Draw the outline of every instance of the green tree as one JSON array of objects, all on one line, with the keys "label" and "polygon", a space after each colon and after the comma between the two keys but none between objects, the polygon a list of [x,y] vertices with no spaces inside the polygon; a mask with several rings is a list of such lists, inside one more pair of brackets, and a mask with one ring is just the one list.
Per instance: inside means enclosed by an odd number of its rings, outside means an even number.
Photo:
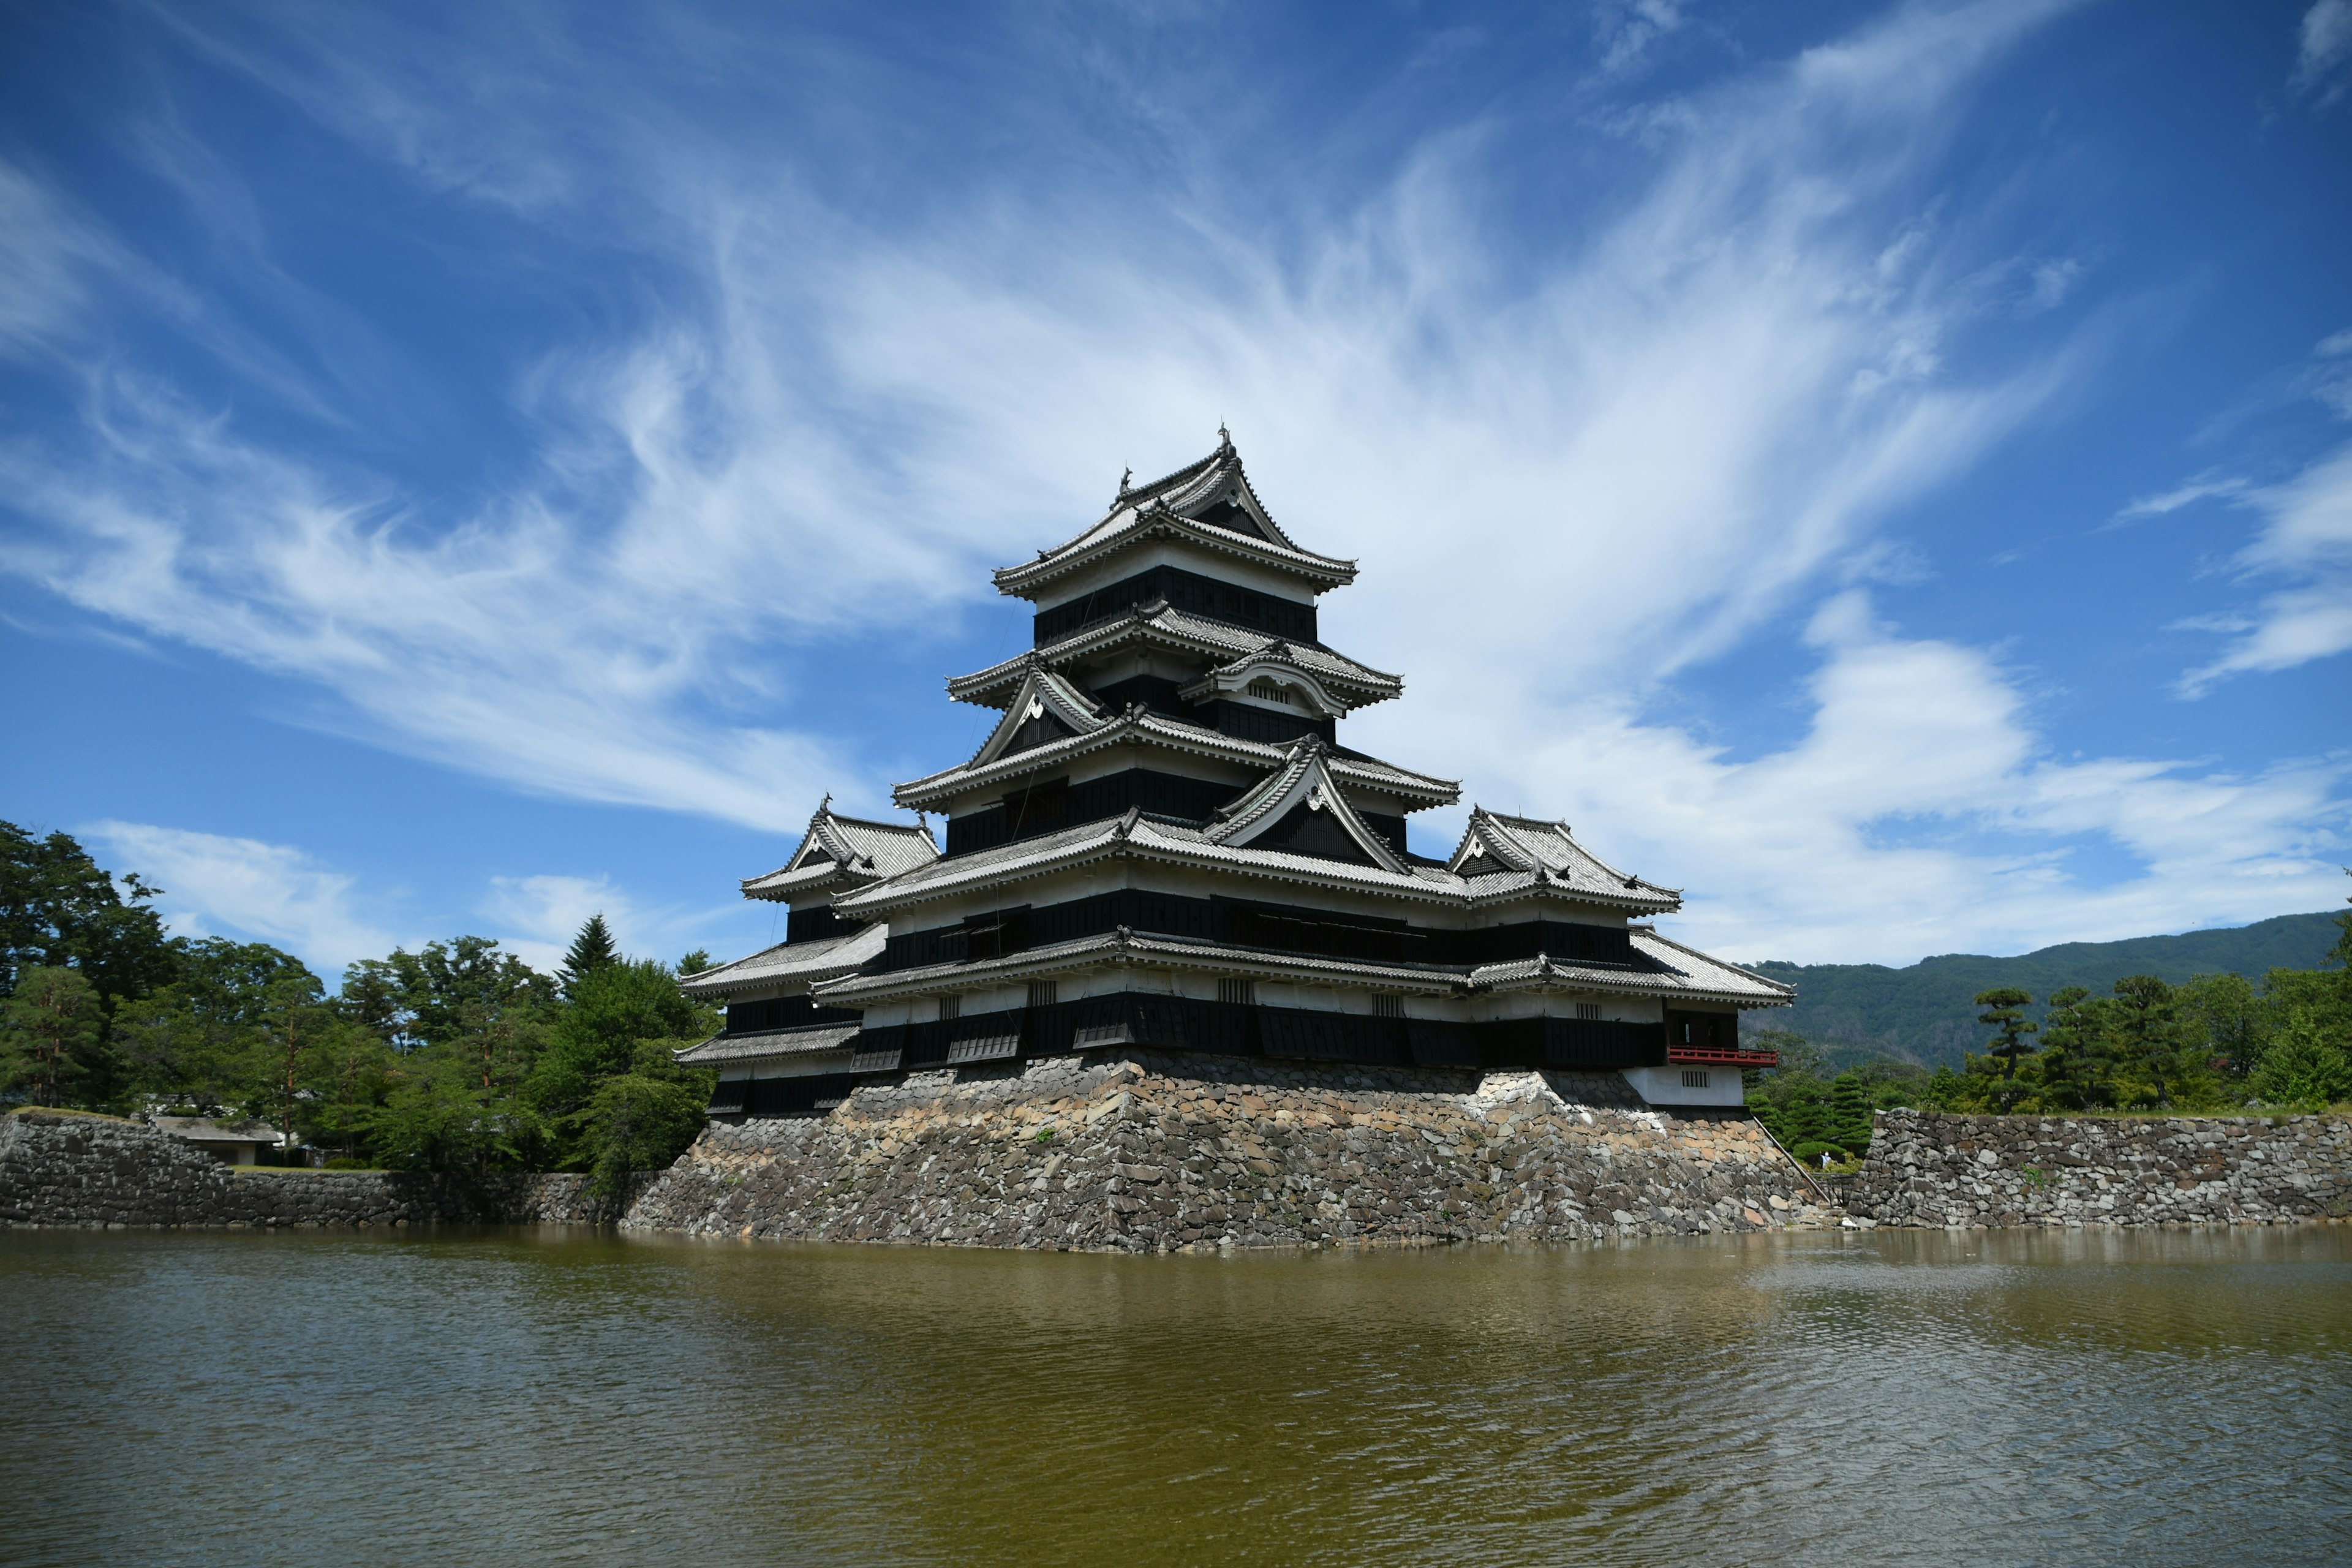
[{"label": "green tree", "polygon": [[702,973],[713,967],[712,957],[707,949],[698,948],[688,952],[679,960],[677,969],[677,975],[682,978]]},{"label": "green tree", "polygon": [[602,914],[597,911],[584,922],[568,950],[558,977],[562,993],[568,999],[575,994],[581,983],[593,973],[618,963],[621,958]]},{"label": "green tree", "polygon": [[2022,1057],[2033,1054],[2040,1048],[2028,1037],[2038,1033],[2040,1026],[2027,1019],[2021,1009],[2030,1005],[2032,999],[2025,991],[2004,987],[1979,992],[1974,998],[1976,1005],[1987,1010],[1979,1016],[1978,1023],[1994,1027],[1998,1033],[1985,1053],[2000,1063],[2000,1108],[2007,1115],[2013,1103],[2018,1060]]},{"label": "green tree", "polygon": [[483,1174],[493,1169],[540,1167],[548,1156],[549,1124],[523,1091],[560,1010],[553,984],[488,939],[467,936],[353,964],[347,970],[336,1009],[346,1020],[368,1032],[389,1055],[378,1105],[354,1110],[353,1119],[379,1159],[396,1167]]},{"label": "green tree", "polygon": [[2145,1079],[2152,1089],[2153,1103],[2159,1109],[2172,1109],[2174,1097],[2200,1076],[2195,1057],[2177,1013],[2171,986],[2156,975],[2134,975],[2117,980],[2114,985],[2116,1006],[2112,1026],[2120,1062],[2126,1071]]},{"label": "green tree", "polygon": [[376,1033],[338,1011],[330,1012],[321,1043],[314,1058],[313,1082],[319,1091],[314,1128],[321,1144],[337,1150],[339,1158],[347,1163],[358,1162],[371,1142],[370,1133],[376,1117],[382,1112],[392,1087],[395,1056]]},{"label": "green tree", "polygon": [[629,1071],[603,1079],[572,1122],[581,1159],[590,1174],[589,1189],[606,1204],[620,1198],[632,1173],[666,1168],[690,1145],[706,1122],[705,1110],[717,1077],[712,1071],[680,1068],[675,1062],[670,1040],[656,1039],[639,1042]]},{"label": "green tree", "polygon": [[178,944],[178,968],[171,984],[118,1007],[111,1036],[129,1093],[151,1095],[211,1114],[232,1105],[277,1119],[284,1109],[269,1088],[276,1079],[266,1036],[270,1010],[293,995],[318,997],[320,983],[299,960],[269,945],[211,938]]},{"label": "green tree", "polygon": [[297,1106],[307,1099],[338,1020],[325,1001],[320,981],[305,970],[299,978],[283,978],[271,984],[260,1001],[258,1026],[255,1032],[254,1099],[264,1101],[278,1126],[290,1139],[299,1140],[301,1131],[297,1125]]},{"label": "green tree", "polygon": [[73,967],[90,984],[103,1012],[110,1013],[119,999],[142,996],[173,978],[176,959],[159,918],[147,904],[161,892],[131,873],[118,882],[69,836],[59,831],[38,839],[15,823],[0,822],[0,998],[12,994],[26,969]]},{"label": "green tree", "polygon": [[2173,991],[2176,1011],[2192,1043],[2209,1058],[2227,1063],[2223,1070],[2237,1078],[2245,1078],[2259,1063],[2273,1028],[2253,984],[2242,975],[2226,973],[2209,973],[2193,976]]},{"label": "green tree", "polygon": [[586,1125],[580,1120],[604,1079],[631,1074],[639,1059],[639,1047],[649,1040],[680,1047],[716,1030],[717,1014],[682,995],[668,968],[656,961],[633,961],[603,965],[584,975],[551,1029],[548,1047],[533,1073],[530,1096],[541,1113],[564,1129],[572,1141],[561,1156],[561,1163],[572,1166],[587,1156],[577,1140]]},{"label": "green tree", "polygon": [[2112,1102],[2112,1078],[2115,1054],[2110,1026],[2113,1000],[2091,996],[2084,987],[2069,986],[2050,995],[2041,1033],[2043,1098],[2054,1109],[2083,1110]]},{"label": "green tree", "polygon": [[0,1087],[24,1090],[34,1104],[47,1107],[63,1106],[92,1071],[104,1033],[95,988],[75,969],[31,964],[17,971],[14,993],[0,1008]]},{"label": "green tree", "polygon": [[1829,1100],[1832,1116],[1831,1140],[1845,1150],[1857,1155],[1866,1152],[1871,1137],[1874,1105],[1870,1079],[1862,1071],[1850,1069],[1838,1075],[1830,1085]]},{"label": "green tree", "polygon": [[2315,1017],[2304,1012],[2292,1016],[2276,1036],[2252,1076],[2251,1085],[2263,1100],[2274,1104],[2322,1107],[2352,1095],[2352,1058],[2337,1041],[2329,1038]]}]

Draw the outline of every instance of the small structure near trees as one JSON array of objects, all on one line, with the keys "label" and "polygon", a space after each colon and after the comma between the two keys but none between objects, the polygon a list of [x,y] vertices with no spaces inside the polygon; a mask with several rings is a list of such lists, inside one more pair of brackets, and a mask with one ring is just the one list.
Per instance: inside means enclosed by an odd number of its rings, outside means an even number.
[{"label": "small structure near trees", "polygon": [[153,1127],[232,1165],[249,1166],[257,1163],[260,1149],[281,1147],[287,1140],[281,1131],[257,1118],[228,1121],[195,1116],[158,1115],[151,1119]]}]

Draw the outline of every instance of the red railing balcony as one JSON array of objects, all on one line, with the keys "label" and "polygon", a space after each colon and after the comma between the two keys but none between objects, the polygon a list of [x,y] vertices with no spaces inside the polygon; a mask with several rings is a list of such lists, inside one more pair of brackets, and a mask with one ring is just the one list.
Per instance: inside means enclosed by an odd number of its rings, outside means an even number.
[{"label": "red railing balcony", "polygon": [[1687,1064],[1725,1065],[1760,1069],[1778,1067],[1778,1053],[1735,1048],[1681,1045],[1670,1045],[1667,1053],[1669,1065]]}]

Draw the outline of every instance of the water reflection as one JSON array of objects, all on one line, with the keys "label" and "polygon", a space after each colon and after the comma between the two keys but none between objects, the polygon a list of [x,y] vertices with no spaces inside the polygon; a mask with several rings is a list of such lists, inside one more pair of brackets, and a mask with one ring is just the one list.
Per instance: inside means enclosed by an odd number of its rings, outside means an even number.
[{"label": "water reflection", "polygon": [[2204,1562],[2228,1549],[2282,1563],[2352,1557],[2341,1436],[2352,1400],[2352,1235],[2333,1227],[2286,1231],[1758,1237],[1595,1248],[1145,1259],[668,1241],[545,1230],[389,1236],[0,1236],[0,1300],[9,1306],[14,1417],[0,1443],[0,1480],[15,1501],[0,1559],[215,1563],[263,1554],[326,1562],[555,1561],[655,1563],[1745,1563],[1780,1559]]}]

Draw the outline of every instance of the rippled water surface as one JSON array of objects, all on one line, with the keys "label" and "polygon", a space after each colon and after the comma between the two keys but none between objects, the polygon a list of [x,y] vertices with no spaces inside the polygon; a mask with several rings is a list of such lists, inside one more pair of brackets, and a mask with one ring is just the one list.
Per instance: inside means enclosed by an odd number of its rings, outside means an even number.
[{"label": "rippled water surface", "polygon": [[1145,1259],[627,1239],[552,1228],[401,1235],[0,1234],[8,1415],[0,1428],[0,1563],[2179,1563],[2352,1562],[2352,1229],[2105,1236],[1874,1234],[1554,1249]]}]

